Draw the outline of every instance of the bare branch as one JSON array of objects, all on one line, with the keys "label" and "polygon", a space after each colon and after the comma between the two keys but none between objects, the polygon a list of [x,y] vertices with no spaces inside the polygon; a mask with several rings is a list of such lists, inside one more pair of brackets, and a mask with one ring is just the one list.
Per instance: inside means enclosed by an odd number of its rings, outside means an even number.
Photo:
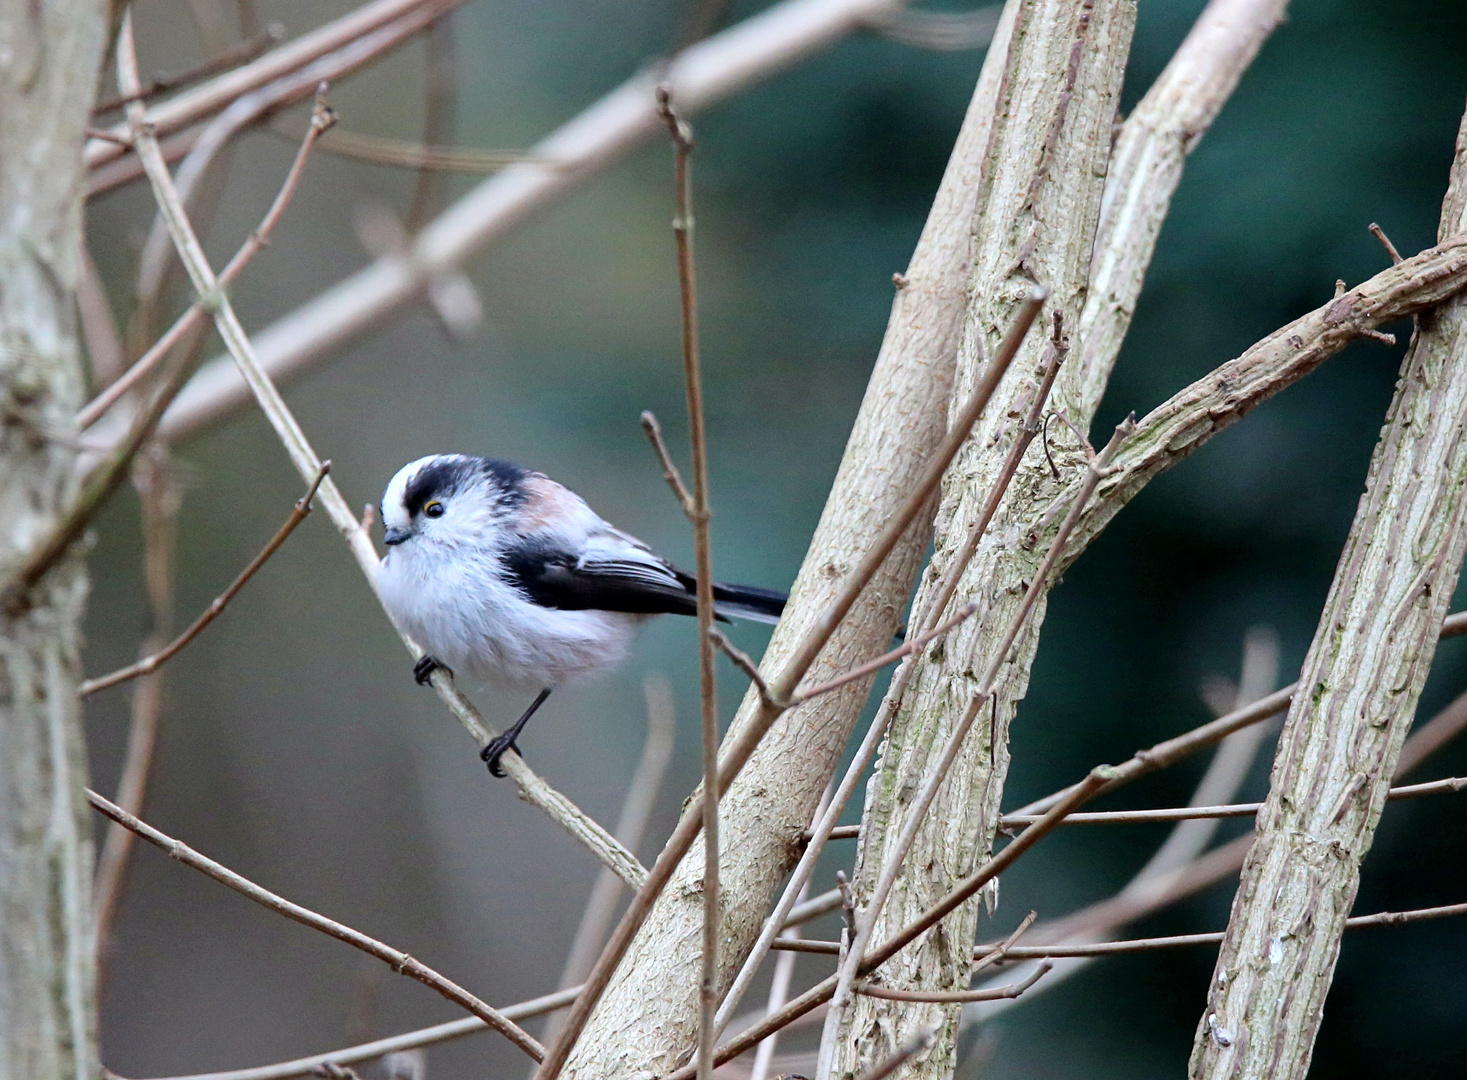
[{"label": "bare branch", "polygon": [[[1028,828],[933,907],[866,956],[858,968],[862,974],[874,970],[915,940],[1008,867],[1067,816],[1095,794],[1104,784],[1109,768],[1101,765],[1045,815],[1041,822]],[[800,995],[781,1010],[747,1029],[716,1049],[715,1063],[721,1064],[746,1051],[771,1033],[781,1029],[833,997],[838,976],[832,975]],[[664,1080],[692,1080],[693,1069],[685,1066],[668,1074]]]},{"label": "bare branch", "polygon": [[[754,946],[728,990],[718,1012],[719,1031],[727,1026],[773,941],[787,923],[798,896],[808,882],[816,862],[886,732],[896,702],[900,700],[914,668],[915,653],[898,670],[885,697],[823,815],[818,815],[802,854],[778,903],[765,921]],[[1039,419],[1066,351],[1060,316],[1056,311],[1051,344],[1039,385],[1033,395],[1028,415],[1020,427],[985,506],[973,526],[963,548],[946,567],[933,598],[915,622],[916,627],[929,627],[941,616],[984,531],[992,519],[1038,427]],[[755,681],[766,703],[772,700],[761,678]]]},{"label": "bare branch", "polygon": [[833,691],[876,672],[885,667],[919,651],[943,637],[979,610],[977,602],[970,602],[947,620],[909,640],[902,645],[866,663],[850,669],[838,676],[797,693],[790,703],[791,707],[825,693]]},{"label": "bare branch", "polygon": [[[646,74],[638,74],[534,147],[531,160],[513,166],[473,189],[419,233],[408,258],[383,258],[333,287],[257,335],[261,364],[276,380],[287,380],[418,300],[425,283],[458,266],[588,180],[664,133],[652,96],[655,81]],[[785,0],[735,26],[687,48],[668,64],[665,75],[683,112],[689,116],[778,73],[858,29],[864,16],[894,5],[897,0]],[[249,401],[251,395],[226,356],[207,366],[161,428],[170,441],[184,438]],[[412,17],[425,24],[431,19],[417,10]]]},{"label": "bare branch", "polygon": [[[697,1059],[697,1080],[711,1080],[719,952],[722,919],[719,880],[719,801],[721,792],[718,759],[719,742],[715,674],[714,611],[707,454],[699,349],[691,170],[690,157],[694,147],[693,131],[673,105],[671,86],[663,83],[654,91],[659,115],[666,124],[674,150],[676,216],[672,225],[676,240],[681,306],[682,345],[694,485],[692,497],[683,504],[693,526],[695,550],[703,773],[702,822],[704,845],[702,956],[699,990],[700,1020]],[[671,461],[657,439],[665,473]],[[647,427],[649,438],[656,427]]]},{"label": "bare branch", "polygon": [[[134,101],[148,101],[161,94],[178,89],[255,59],[284,38],[284,27],[278,23],[271,23],[259,32],[229,47],[217,55],[175,75],[158,74],[133,95],[117,95],[97,103],[92,110],[93,117],[117,110]],[[96,132],[95,137],[112,139],[113,132]]]},{"label": "bare branch", "polygon": [[330,468],[330,461],[324,461],[303,497],[297,501],[289,516],[271,539],[220,596],[216,597],[199,617],[172,642],[138,662],[104,676],[82,682],[77,694],[84,698],[98,691],[155,671],[185,647],[217,618],[254,575],[273,555],[310,512],[310,504]]},{"label": "bare branch", "polygon": [[[169,135],[228,106],[233,100],[288,75],[333,52],[358,43],[375,32],[389,28],[398,34],[395,44],[421,29],[462,0],[374,0],[338,19],[277,48],[256,60],[157,106],[149,112],[154,136]],[[126,154],[126,148],[114,142],[95,139],[86,146],[84,157],[89,169]],[[130,123],[122,123],[108,130],[114,138],[131,139]],[[143,93],[140,81],[135,90],[123,94],[136,106],[142,99],[130,95]],[[303,91],[307,96],[324,75],[316,75]]]},{"label": "bare branch", "polygon": [[1394,265],[1399,265],[1404,259],[1378,223],[1373,222],[1367,227],[1385,249]]},{"label": "bare branch", "polygon": [[[261,222],[236,252],[219,276],[220,288],[230,286],[256,254],[266,246],[272,233],[295,194],[309,156],[321,135],[335,123],[335,115],[326,102],[326,83],[318,85],[311,121],[284,182]],[[84,431],[162,361],[177,342],[198,325],[207,313],[203,301],[195,301],[170,328],[128,371],[111,383],[79,412],[76,423]]]},{"label": "bare branch", "polygon": [[[268,1065],[234,1070],[170,1077],[165,1080],[291,1080],[296,1077],[318,1075],[317,1070],[324,1065],[350,1066],[378,1059],[393,1053],[425,1047],[491,1030],[483,1020],[471,1016],[342,1049]],[[550,1013],[569,1005],[579,987],[569,988],[499,1009],[506,1019],[517,1021]]]},{"label": "bare branch", "polygon": [[685,514],[691,519],[695,512],[695,504],[664,442],[660,426],[655,416],[649,409],[641,413],[641,425],[657,456],[663,472],[664,477]]},{"label": "bare branch", "polygon": [[171,857],[200,871],[269,909],[353,946],[386,963],[394,970],[422,983],[500,1032],[537,1061],[544,1056],[544,1048],[517,1024],[464,989],[407,954],[269,891],[138,819],[89,789],[87,796],[92,805],[105,816],[163,850]]},{"label": "bare branch", "polygon": [[[1413,337],[1355,517],[1299,681],[1311,691],[1292,700],[1277,752],[1269,796],[1257,819],[1257,837],[1248,857],[1193,1046],[1189,1076],[1297,1080],[1307,1072],[1338,954],[1338,942],[1419,695],[1424,684],[1467,545],[1467,451],[1461,418],[1467,414],[1467,304],[1458,297],[1432,313]],[[1464,114],[1437,235],[1444,240],[1467,229],[1467,119]]]},{"label": "bare branch", "polygon": [[883,987],[866,982],[857,982],[854,987],[857,993],[867,996],[897,1001],[958,1004],[1017,998],[1034,985],[1052,969],[1053,965],[1046,960],[1037,966],[1029,976],[1021,981],[1001,987],[963,991],[908,991]]}]

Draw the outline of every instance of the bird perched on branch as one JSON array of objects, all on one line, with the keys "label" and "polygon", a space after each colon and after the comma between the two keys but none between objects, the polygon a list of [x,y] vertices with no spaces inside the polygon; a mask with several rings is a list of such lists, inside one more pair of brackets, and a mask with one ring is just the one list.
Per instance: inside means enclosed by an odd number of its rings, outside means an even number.
[{"label": "bird perched on branch", "polygon": [[[382,601],[397,622],[426,650],[413,672],[421,685],[440,667],[504,687],[540,691],[518,722],[485,746],[482,755],[493,775],[503,776],[499,760],[507,750],[519,751],[515,740],[554,687],[622,661],[639,626],[656,614],[696,615],[696,579],[660,557],[640,541],[608,524],[572,491],[543,475],[507,462],[466,455],[434,455],[407,464],[392,478],[382,498],[381,515],[388,552],[378,568],[377,582]],[[788,597],[782,593],[745,586],[713,584],[716,615],[776,623]]]}]

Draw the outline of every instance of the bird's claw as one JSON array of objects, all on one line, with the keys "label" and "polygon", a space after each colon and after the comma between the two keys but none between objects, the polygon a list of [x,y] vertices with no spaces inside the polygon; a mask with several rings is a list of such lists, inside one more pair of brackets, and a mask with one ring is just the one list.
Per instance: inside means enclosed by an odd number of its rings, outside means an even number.
[{"label": "bird's claw", "polygon": [[511,751],[518,755],[520,752],[514,737],[502,734],[493,738],[483,749],[480,754],[481,758],[486,764],[490,773],[495,777],[502,778],[506,775],[500,764],[500,760],[506,752]]},{"label": "bird's claw", "polygon": [[430,655],[425,655],[418,660],[413,669],[414,678],[418,685],[428,685],[432,674],[439,669],[446,671],[449,675],[453,677],[453,670]]}]

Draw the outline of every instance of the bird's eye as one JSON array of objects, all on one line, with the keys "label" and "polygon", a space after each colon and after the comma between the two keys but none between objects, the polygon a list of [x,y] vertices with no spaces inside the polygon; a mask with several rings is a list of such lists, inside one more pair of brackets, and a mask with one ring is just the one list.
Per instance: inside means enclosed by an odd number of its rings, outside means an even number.
[{"label": "bird's eye", "polygon": [[426,516],[430,518],[438,518],[442,516],[444,512],[444,508],[441,502],[435,500],[426,504],[423,511]]}]

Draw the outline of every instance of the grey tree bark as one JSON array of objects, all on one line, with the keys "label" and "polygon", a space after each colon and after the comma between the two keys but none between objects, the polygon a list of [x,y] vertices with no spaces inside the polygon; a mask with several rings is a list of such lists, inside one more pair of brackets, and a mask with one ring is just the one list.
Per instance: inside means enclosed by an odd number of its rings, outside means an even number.
[{"label": "grey tree bark", "polygon": [[[1361,862],[1368,851],[1467,548],[1467,301],[1459,296],[1421,317],[1369,470],[1367,483],[1280,739],[1267,800],[1257,819],[1257,835],[1247,857],[1193,1048],[1189,1074],[1194,1078],[1304,1080],[1340,947],[1341,931],[1357,893]],[[1440,241],[1467,230],[1467,122],[1465,115],[1439,226]]]},{"label": "grey tree bark", "polygon": [[[77,489],[69,440],[84,387],[76,336],[74,296],[79,275],[83,132],[90,112],[108,18],[105,0],[0,0],[0,415],[0,567],[14,568],[54,523]],[[86,763],[78,700],[80,625],[88,585],[81,558],[72,556],[53,569],[28,595],[10,598],[0,616],[0,1078],[20,1080],[85,1080],[98,1075],[91,893],[93,847],[90,814],[84,795]]]},{"label": "grey tree bark", "polygon": [[[1045,314],[1060,312],[1066,328],[1077,327],[1086,301],[1119,95],[1135,17],[1132,0],[1020,0],[1014,17],[1013,32],[973,220],[974,264],[953,399],[967,395],[1021,300],[1038,284],[1052,290]],[[1037,452],[1021,466],[958,590],[983,605],[980,613],[927,653],[912,674],[869,788],[855,882],[857,906],[864,912],[908,815],[906,811],[973,697],[1046,550],[1027,537],[1045,528],[1031,512],[1047,507],[1062,486]],[[1007,762],[1005,730],[1025,689],[1045,605],[1041,599],[1002,674],[993,700],[976,724],[914,841],[904,874],[872,925],[871,941],[884,941],[943,897],[990,849]],[[913,606],[922,612],[938,578],[979,517],[1036,382],[1046,333],[1031,334],[966,447],[944,477],[933,561]],[[931,1045],[902,1066],[898,1076],[951,1076],[960,1008],[891,1002],[859,995],[827,1025],[825,1040],[832,1078],[855,1076],[890,1057],[919,1031],[939,1029]],[[891,986],[955,989],[967,986],[977,921],[977,902],[966,905],[880,969],[872,979]],[[1088,363],[1082,355],[1062,367],[1049,403],[1082,430],[1088,427],[1114,358]],[[1084,465],[1073,434],[1064,434],[1056,458],[1066,480]]]},{"label": "grey tree bark", "polygon": [[[776,670],[824,610],[871,540],[903,503],[927,459],[943,436],[969,272],[969,227],[1001,69],[1002,42],[994,42],[923,234],[897,290],[888,329],[831,494],[792,592],[791,601],[765,655],[765,670]],[[795,708],[777,722],[721,802],[721,829],[725,838],[719,876],[726,896],[720,978],[725,987],[756,938],[775,891],[798,857],[801,839],[871,688],[869,678]],[[644,1077],[664,1073],[687,1060],[696,1040],[703,850],[697,843],[684,859],[628,953],[565,1066],[573,1077]],[[813,684],[883,652],[895,631],[932,531],[928,513],[905,536],[806,677]],[[758,694],[751,689],[732,725],[748,724],[759,710]]]}]

